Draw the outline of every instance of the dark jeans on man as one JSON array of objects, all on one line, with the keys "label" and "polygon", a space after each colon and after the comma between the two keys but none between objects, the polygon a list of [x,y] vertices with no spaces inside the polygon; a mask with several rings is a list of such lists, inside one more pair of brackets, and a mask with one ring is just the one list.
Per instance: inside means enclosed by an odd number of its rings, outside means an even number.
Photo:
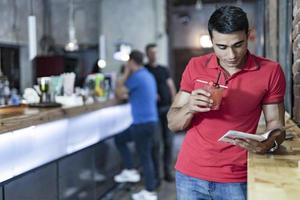
[{"label": "dark jeans on man", "polygon": [[169,130],[168,126],[167,117],[167,113],[170,107],[171,106],[160,106],[158,109],[159,113],[160,123],[160,130],[157,130],[155,137],[154,147],[152,151],[155,166],[157,174],[156,175],[157,178],[160,179],[161,175],[160,171],[161,167],[161,152],[162,154],[163,168],[164,176],[165,180],[169,180],[170,182],[170,175],[172,178],[172,162],[173,140],[173,133]]},{"label": "dark jeans on man", "polygon": [[115,136],[115,144],[121,155],[121,157],[126,169],[131,169],[134,167],[131,153],[127,145],[128,142],[133,141],[135,145],[135,148],[139,156],[144,176],[146,190],[151,191],[155,190],[157,185],[157,181],[155,169],[153,162],[152,151],[154,143],[154,136],[158,125],[157,122],[148,122],[150,123],[135,124],[131,125],[128,129]]}]

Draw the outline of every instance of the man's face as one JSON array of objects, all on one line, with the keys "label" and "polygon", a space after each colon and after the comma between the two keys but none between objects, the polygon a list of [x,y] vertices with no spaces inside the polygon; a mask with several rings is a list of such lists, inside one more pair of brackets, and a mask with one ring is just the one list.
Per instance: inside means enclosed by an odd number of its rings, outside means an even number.
[{"label": "man's face", "polygon": [[130,59],[126,62],[125,67],[130,71],[131,71],[133,67],[133,61]]},{"label": "man's face", "polygon": [[247,52],[247,39],[248,41],[247,34],[243,31],[239,31],[227,34],[220,33],[216,31],[212,30],[212,38],[213,48],[215,53],[219,60],[219,64],[226,69],[230,69],[239,68],[243,65],[245,60],[245,56]]},{"label": "man's face", "polygon": [[155,47],[151,47],[153,48],[149,48],[147,51],[147,53],[148,61],[151,63],[155,63],[156,61],[156,57],[157,49]]}]

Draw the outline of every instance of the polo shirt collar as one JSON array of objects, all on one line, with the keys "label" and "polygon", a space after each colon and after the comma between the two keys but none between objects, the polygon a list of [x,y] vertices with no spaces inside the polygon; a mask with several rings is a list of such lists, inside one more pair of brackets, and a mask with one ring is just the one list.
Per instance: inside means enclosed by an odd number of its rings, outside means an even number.
[{"label": "polo shirt collar", "polygon": [[[252,54],[251,54],[248,50],[246,54],[247,58],[246,62],[242,70],[249,71],[253,71],[259,69],[259,65],[258,64],[255,60]],[[221,68],[221,67],[218,63],[218,61],[215,53],[212,53],[209,59],[208,58],[207,67],[210,68]]]}]

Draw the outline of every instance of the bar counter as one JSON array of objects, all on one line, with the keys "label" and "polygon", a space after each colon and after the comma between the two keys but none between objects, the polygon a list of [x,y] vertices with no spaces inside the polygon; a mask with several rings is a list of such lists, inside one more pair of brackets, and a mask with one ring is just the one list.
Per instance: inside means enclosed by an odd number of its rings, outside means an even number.
[{"label": "bar counter", "polygon": [[0,134],[3,133],[35,125],[46,123],[60,119],[74,117],[86,113],[113,106],[120,104],[117,100],[113,99],[105,102],[100,102],[78,106],[67,107],[51,108],[35,108],[29,107],[25,105],[14,107],[0,108]]},{"label": "bar counter", "polygon": [[[249,153],[248,158],[248,200],[266,200],[270,199],[275,200],[299,200],[300,198],[300,130],[297,126],[287,130],[288,133],[292,133],[294,135],[294,139],[290,140],[286,140],[280,147],[276,153],[264,155]],[[287,116],[286,125],[288,126],[294,124]],[[263,130],[262,127],[259,129]]]},{"label": "bar counter", "polygon": [[63,158],[100,142],[120,132],[128,127],[132,121],[130,109],[130,104],[119,104],[116,100],[111,100],[106,102],[72,107],[50,108],[31,108],[24,106],[13,108],[6,108],[0,109],[0,158],[1,162],[0,167],[0,182],[8,181],[13,178],[59,159]]},{"label": "bar counter", "polygon": [[[18,200],[24,198],[30,190],[33,199],[58,199],[69,200],[81,195],[80,188],[86,188],[86,174],[95,168],[94,155],[101,154],[100,164],[105,168],[106,181],[102,183],[109,186],[109,180],[113,185],[112,177],[119,165],[111,139],[107,139],[128,127],[132,121],[129,104],[119,104],[115,99],[107,102],[71,107],[66,107],[46,109],[30,108],[25,106],[21,107],[0,109],[0,157],[1,161],[0,168],[0,191],[5,198],[0,196],[0,200]],[[300,199],[300,130],[297,126],[286,131],[295,135],[294,140],[286,140],[276,153],[264,155],[249,153],[248,158],[248,200],[270,199],[274,200],[289,199]],[[86,199],[95,199],[95,189],[92,190]],[[48,193],[36,188],[47,186],[51,186]],[[294,124],[287,115],[286,126]],[[94,181],[88,181],[89,187],[95,188]],[[100,141],[100,146],[89,148]],[[264,129],[264,126],[259,126],[258,132]],[[82,165],[78,168],[77,164]]]}]

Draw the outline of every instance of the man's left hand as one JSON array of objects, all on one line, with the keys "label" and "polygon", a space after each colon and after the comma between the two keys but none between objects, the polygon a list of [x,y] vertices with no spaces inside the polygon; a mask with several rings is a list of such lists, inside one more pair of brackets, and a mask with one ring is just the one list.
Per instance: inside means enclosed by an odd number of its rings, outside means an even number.
[{"label": "man's left hand", "polygon": [[235,139],[235,144],[240,147],[252,152],[262,154],[266,153],[272,147],[274,143],[274,140],[269,139],[265,141],[261,142],[255,141],[256,140],[246,139],[245,140],[239,139]]},{"label": "man's left hand", "polygon": [[246,139],[235,139],[235,145],[240,146],[240,147],[252,152],[260,154],[262,154],[266,153],[273,147],[275,139],[283,132],[279,131],[274,131],[274,133],[272,133],[268,139],[262,142],[254,141],[256,140]]}]

